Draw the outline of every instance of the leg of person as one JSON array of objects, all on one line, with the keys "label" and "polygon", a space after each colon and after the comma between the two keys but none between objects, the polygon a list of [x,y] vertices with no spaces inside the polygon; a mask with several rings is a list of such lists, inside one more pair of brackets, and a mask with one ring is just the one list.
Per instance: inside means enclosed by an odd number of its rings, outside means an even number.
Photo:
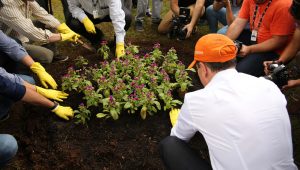
[{"label": "leg of person", "polygon": [[236,68],[238,72],[240,72],[252,75],[258,77],[263,76],[265,75],[264,70],[263,62],[266,61],[270,61],[278,59],[279,55],[277,53],[273,52],[267,52],[263,53],[254,53],[247,56],[243,58],[237,63]]},{"label": "leg of person", "polygon": [[223,25],[227,25],[226,18],[226,8],[222,8],[218,11],[216,11],[213,9],[213,5],[210,5],[206,10],[206,17],[208,22],[209,28],[211,33],[216,33],[218,29],[218,22],[220,21]]},{"label": "leg of person", "polygon": [[138,31],[144,31],[143,22],[146,11],[147,10],[148,0],[138,0],[137,5],[137,14],[135,18],[135,30]]},{"label": "leg of person", "polygon": [[227,25],[223,27],[216,32],[219,34],[227,35],[226,34],[228,29],[228,25]]},{"label": "leg of person", "polygon": [[158,25],[159,25],[160,21],[161,23],[161,19],[160,15],[163,2],[162,0],[152,0],[152,23]]},{"label": "leg of person", "polygon": [[23,43],[24,48],[26,49],[28,53],[33,59],[35,61],[42,63],[51,63],[53,59],[54,53],[50,50],[44,47],[36,45],[25,43]]},{"label": "leg of person", "polygon": [[122,5],[130,11],[132,10],[132,0],[122,0]]},{"label": "leg of person", "polygon": [[169,10],[165,15],[161,21],[158,27],[158,33],[166,34],[167,33],[170,31],[172,24],[173,14],[172,10]]},{"label": "leg of person", "polygon": [[25,81],[31,84],[35,85],[36,83],[32,76],[21,74],[16,74]]},{"label": "leg of person", "polygon": [[123,4],[122,8],[125,14],[125,21],[126,23],[124,28],[126,32],[129,28],[130,28],[132,20],[132,18],[131,9],[128,8],[124,5]]},{"label": "leg of person", "polygon": [[16,155],[18,149],[18,145],[16,140],[12,135],[4,134],[0,134],[0,167],[2,167],[10,160]]},{"label": "leg of person", "polygon": [[168,136],[160,142],[159,147],[159,149],[160,155],[164,164],[167,168],[167,169],[178,170],[186,169],[193,170],[200,170],[198,169],[205,170],[212,170],[211,166],[189,147],[187,143],[174,136]]}]

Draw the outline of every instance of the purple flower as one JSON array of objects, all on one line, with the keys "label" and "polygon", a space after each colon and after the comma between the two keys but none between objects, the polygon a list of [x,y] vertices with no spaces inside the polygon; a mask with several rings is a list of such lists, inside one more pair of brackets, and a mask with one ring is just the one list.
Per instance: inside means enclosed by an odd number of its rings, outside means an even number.
[{"label": "purple flower", "polygon": [[154,45],[154,49],[159,49],[160,48],[160,44],[159,43],[155,43]]},{"label": "purple flower", "polygon": [[101,44],[102,46],[107,44],[107,42],[108,41],[104,40],[100,42],[102,43]]}]

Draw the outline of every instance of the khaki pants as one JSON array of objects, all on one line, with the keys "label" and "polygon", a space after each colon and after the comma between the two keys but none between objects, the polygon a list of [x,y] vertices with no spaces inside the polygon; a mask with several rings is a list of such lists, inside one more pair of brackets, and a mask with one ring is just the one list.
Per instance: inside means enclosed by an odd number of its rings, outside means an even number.
[{"label": "khaki pants", "polygon": [[22,44],[28,53],[33,59],[34,61],[42,63],[51,63],[53,59],[54,53],[50,50],[44,47],[36,45],[28,44],[29,43],[24,43]]},{"label": "khaki pants", "polygon": [[[174,14],[171,9],[170,9],[163,18],[161,22],[158,27],[158,32],[164,34],[168,33],[170,31],[172,19],[174,15]],[[189,6],[190,12],[191,17],[193,15],[194,7],[195,9],[195,4]],[[203,11],[202,9],[202,13],[199,17],[199,18],[204,14],[205,8]]]}]

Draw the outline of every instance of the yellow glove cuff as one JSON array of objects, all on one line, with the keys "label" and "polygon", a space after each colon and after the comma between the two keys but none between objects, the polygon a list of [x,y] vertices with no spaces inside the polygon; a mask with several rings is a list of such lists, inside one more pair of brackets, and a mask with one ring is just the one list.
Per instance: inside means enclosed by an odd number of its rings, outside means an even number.
[{"label": "yellow glove cuff", "polygon": [[45,68],[38,62],[34,62],[30,67],[31,70],[35,73],[37,73],[39,71],[45,71]]},{"label": "yellow glove cuff", "polygon": [[69,33],[67,31],[71,29],[64,23],[60,24],[57,28],[57,30],[61,33]]}]

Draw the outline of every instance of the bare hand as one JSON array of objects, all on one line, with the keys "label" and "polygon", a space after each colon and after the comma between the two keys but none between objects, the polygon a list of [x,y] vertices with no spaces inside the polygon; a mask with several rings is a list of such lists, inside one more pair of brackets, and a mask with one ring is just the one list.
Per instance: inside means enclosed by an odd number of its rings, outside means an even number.
[{"label": "bare hand", "polygon": [[296,79],[298,80],[289,80],[287,85],[285,85],[281,88],[284,90],[298,86],[300,86],[300,79]]},{"label": "bare hand", "polygon": [[185,30],[185,28],[187,32],[186,37],[187,38],[189,38],[193,30],[193,27],[190,22],[189,24],[185,25],[186,26],[182,29]]},{"label": "bare hand", "polygon": [[242,57],[244,57],[250,54],[251,54],[251,50],[249,46],[243,45],[242,46],[242,47],[238,55]]},{"label": "bare hand", "polygon": [[264,71],[266,75],[270,74],[270,70],[268,68],[270,64],[274,63],[274,61],[264,61],[263,63],[264,67]]}]

